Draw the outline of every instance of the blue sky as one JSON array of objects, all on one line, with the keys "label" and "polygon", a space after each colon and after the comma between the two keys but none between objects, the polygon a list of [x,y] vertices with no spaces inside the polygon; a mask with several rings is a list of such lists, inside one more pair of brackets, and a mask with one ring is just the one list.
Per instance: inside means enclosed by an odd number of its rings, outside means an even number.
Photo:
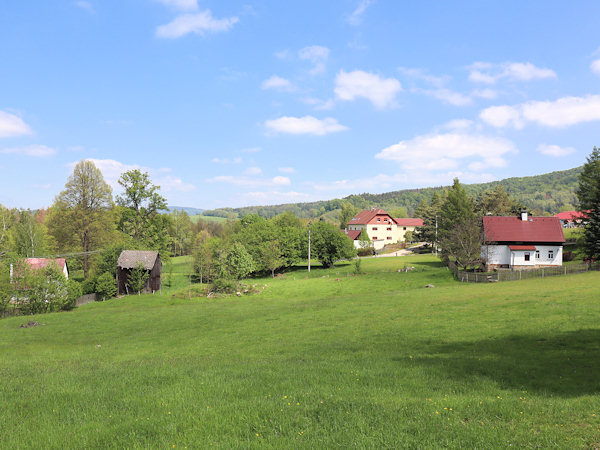
[{"label": "blue sky", "polygon": [[480,2],[361,0],[302,1],[126,0],[54,0],[31,2],[3,0],[0,9],[0,204],[11,207],[35,208],[51,205],[78,160],[93,159],[118,194],[118,174],[135,167],[147,171],[172,205],[208,208],[308,201],[361,193],[450,184],[454,176],[467,183],[538,174],[580,166],[600,138],[600,2],[516,1]]}]

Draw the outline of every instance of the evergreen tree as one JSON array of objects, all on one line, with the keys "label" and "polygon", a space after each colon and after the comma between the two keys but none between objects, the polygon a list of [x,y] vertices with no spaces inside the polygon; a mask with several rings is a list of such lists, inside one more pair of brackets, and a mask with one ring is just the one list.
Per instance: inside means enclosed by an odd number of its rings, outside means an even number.
[{"label": "evergreen tree", "polygon": [[587,223],[585,227],[585,253],[588,258],[596,260],[600,260],[600,148],[594,147],[592,153],[588,156],[584,165],[583,170],[579,177],[579,186],[577,191],[577,195],[579,202],[579,206],[582,211],[589,211]]}]

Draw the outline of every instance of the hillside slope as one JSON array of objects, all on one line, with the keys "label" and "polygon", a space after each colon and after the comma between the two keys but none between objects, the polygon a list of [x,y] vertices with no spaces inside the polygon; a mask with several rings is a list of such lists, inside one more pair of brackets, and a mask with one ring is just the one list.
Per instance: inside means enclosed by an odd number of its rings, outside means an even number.
[{"label": "hillside slope", "polygon": [[[429,201],[435,191],[443,190],[445,186],[425,188],[402,190],[378,194],[365,193],[332,200],[301,203],[295,203],[266,206],[255,206],[239,208],[225,208],[203,212],[203,215],[233,218],[241,217],[250,214],[257,214],[268,218],[289,211],[300,217],[307,218],[317,218],[325,215],[326,220],[335,220],[342,201],[346,201],[361,209],[376,207],[392,210],[402,208],[406,208],[407,215],[411,216],[422,200]],[[537,215],[554,214],[564,210],[571,210],[575,208],[576,202],[576,190],[581,167],[534,176],[510,178],[494,182],[465,185],[466,192],[473,197],[498,185],[504,186],[509,193],[524,204]]]}]

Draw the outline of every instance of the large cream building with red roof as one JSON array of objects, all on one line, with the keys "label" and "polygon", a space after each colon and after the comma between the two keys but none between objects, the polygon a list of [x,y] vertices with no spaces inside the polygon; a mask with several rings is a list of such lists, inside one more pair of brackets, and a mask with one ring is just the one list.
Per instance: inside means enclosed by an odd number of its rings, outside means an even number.
[{"label": "large cream building with red roof", "polygon": [[423,226],[423,220],[414,218],[394,218],[388,213],[381,209],[363,210],[348,222],[346,233],[354,242],[355,247],[360,247],[359,238],[363,229],[366,230],[368,236],[376,250],[380,250],[386,245],[404,241],[405,235],[407,231],[414,231],[416,227]]},{"label": "large cream building with red roof", "polygon": [[484,235],[482,249],[482,257],[488,270],[500,268],[524,269],[562,265],[563,244],[565,240],[560,220],[556,217],[531,217],[524,211],[520,217],[512,216],[483,216],[483,229]]}]

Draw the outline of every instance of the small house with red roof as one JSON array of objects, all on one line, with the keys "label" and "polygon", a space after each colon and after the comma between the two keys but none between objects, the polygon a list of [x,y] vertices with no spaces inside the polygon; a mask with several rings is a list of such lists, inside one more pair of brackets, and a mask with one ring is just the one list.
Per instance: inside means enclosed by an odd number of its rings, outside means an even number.
[{"label": "small house with red roof", "polygon": [[545,267],[562,266],[562,251],[565,240],[560,220],[555,217],[530,217],[527,212],[523,212],[520,217],[512,216],[483,216],[483,233],[482,258],[487,269],[510,268],[518,270]]},{"label": "small house with red roof", "polygon": [[386,245],[400,242],[404,240],[404,236],[407,231],[414,231],[416,227],[423,225],[423,219],[402,219],[394,218],[383,209],[374,209],[362,211],[350,220],[347,225],[346,233],[350,239],[352,239],[356,248],[360,248],[359,239],[362,230],[364,229],[376,250],[382,249]]},{"label": "small house with red roof", "polygon": [[578,226],[582,226],[588,218],[589,210],[585,211],[564,211],[555,215],[560,221],[563,227],[569,228],[573,228]]},{"label": "small house with red roof", "polygon": [[55,265],[64,275],[67,280],[69,276],[67,264],[65,258],[57,258],[53,259],[49,258],[28,258],[25,260],[31,269],[42,269],[47,267],[51,265]]}]

